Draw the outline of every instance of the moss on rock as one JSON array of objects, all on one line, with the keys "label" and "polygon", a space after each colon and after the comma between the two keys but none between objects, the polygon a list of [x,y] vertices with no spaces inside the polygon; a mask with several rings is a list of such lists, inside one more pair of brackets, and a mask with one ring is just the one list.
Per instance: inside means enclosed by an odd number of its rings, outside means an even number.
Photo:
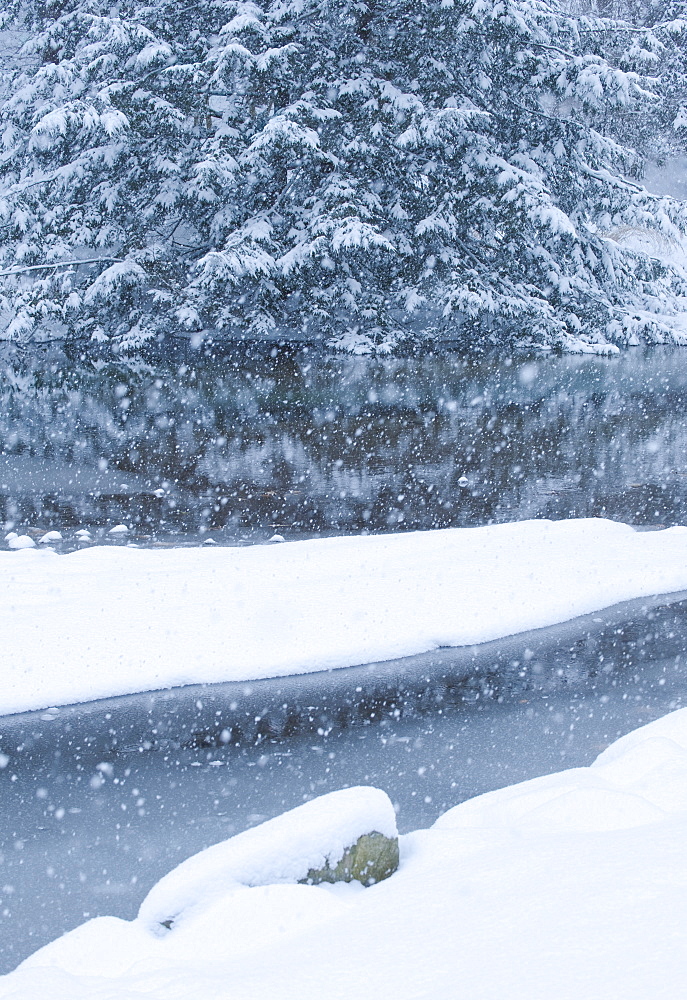
[{"label": "moss on rock", "polygon": [[378,832],[374,831],[359,837],[355,844],[348,848],[333,868],[328,858],[322,870],[311,869],[301,882],[306,884],[333,883],[342,881],[349,882],[356,880],[368,887],[387,878],[397,870],[399,862],[398,838],[390,838]]}]

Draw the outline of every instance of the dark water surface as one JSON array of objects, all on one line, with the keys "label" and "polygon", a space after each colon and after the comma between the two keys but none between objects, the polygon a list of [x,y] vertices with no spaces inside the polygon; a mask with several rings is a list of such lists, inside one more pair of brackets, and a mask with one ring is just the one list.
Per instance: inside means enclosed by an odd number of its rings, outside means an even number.
[{"label": "dark water surface", "polygon": [[48,528],[62,531],[66,548],[78,543],[74,531],[88,527],[96,541],[121,521],[132,528],[127,541],[146,544],[261,541],[276,532],[289,539],[332,533],[397,530],[480,524],[534,517],[605,516],[639,525],[667,525],[687,522],[687,353],[681,348],[636,348],[616,357],[564,356],[467,359],[455,353],[384,359],[323,355],[314,350],[234,353],[210,356],[197,352],[172,360],[128,363],[86,362],[55,353],[0,360],[0,516],[9,530],[40,534]]}]

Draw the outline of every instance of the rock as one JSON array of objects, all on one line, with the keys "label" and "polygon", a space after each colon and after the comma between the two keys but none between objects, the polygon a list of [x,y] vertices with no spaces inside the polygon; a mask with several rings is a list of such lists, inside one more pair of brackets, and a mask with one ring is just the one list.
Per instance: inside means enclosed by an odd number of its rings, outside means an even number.
[{"label": "rock", "polygon": [[8,539],[8,546],[12,549],[26,549],[35,547],[35,542],[30,536],[24,535],[19,535]]},{"label": "rock", "polygon": [[61,541],[63,536],[59,531],[55,530],[51,530],[42,535],[38,541],[42,544],[49,544],[55,542]]},{"label": "rock", "polygon": [[365,886],[370,886],[387,878],[397,870],[399,862],[399,852],[398,839],[385,836],[375,831],[359,837],[355,844],[348,848],[333,869],[328,860],[324,868],[317,870],[311,869],[305,879],[299,880],[303,883],[310,884],[359,881]]}]

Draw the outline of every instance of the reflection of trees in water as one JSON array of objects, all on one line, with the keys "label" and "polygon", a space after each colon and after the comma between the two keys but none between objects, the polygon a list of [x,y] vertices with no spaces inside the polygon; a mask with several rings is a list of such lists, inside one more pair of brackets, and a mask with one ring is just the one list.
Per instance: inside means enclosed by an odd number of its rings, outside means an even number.
[{"label": "reflection of trees in water", "polygon": [[[22,494],[21,483],[9,484],[11,509],[26,521],[55,522],[85,517],[102,521],[128,515],[187,529],[278,525],[302,531],[421,528],[540,516],[606,515],[641,522],[684,520],[687,513],[685,408],[687,388],[680,351],[656,349],[615,359],[553,358],[499,363],[450,355],[384,359],[321,356],[313,352],[233,356],[126,368],[42,364],[9,371],[1,389],[0,436],[5,453],[30,455],[36,462],[53,458],[74,468],[107,466],[142,479],[137,499],[114,494],[62,496],[52,490],[47,475],[42,496]],[[153,489],[169,484],[171,499],[154,498]]]}]

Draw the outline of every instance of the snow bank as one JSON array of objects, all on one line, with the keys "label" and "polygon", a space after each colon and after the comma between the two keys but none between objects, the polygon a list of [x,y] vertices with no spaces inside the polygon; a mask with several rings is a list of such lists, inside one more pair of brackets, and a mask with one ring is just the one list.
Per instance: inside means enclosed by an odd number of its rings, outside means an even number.
[{"label": "snow bank", "polygon": [[631,527],[598,518],[551,522],[540,520],[485,527],[360,537],[343,537],[256,547],[153,550],[99,546],[65,556],[37,549],[0,552],[0,605],[3,681],[0,691],[0,715],[186,684],[246,680],[322,670],[395,658],[449,646],[470,645],[565,621],[624,600],[687,589],[687,527],[677,527],[658,532],[635,532]]},{"label": "snow bank", "polygon": [[[0,983],[0,998],[28,1000],[168,1000],[171,996],[194,1000],[231,993],[232,1000],[315,1000],[325,994],[329,1000],[375,997],[385,1000],[467,997],[476,1000],[673,1000],[683,994],[687,963],[687,869],[683,863],[687,832],[687,710],[681,710],[625,737],[603,752],[592,767],[573,769],[481,796],[446,812],[432,828],[402,837],[402,866],[393,877],[373,887],[280,885],[228,890],[223,897],[210,888],[206,907],[162,939],[150,933],[141,919],[129,923],[111,918],[96,919],[39,951]],[[285,816],[284,865],[290,865],[289,819]],[[186,881],[183,864],[172,877],[180,885]],[[259,844],[260,829],[242,836]],[[247,872],[242,859],[233,870]]]}]

